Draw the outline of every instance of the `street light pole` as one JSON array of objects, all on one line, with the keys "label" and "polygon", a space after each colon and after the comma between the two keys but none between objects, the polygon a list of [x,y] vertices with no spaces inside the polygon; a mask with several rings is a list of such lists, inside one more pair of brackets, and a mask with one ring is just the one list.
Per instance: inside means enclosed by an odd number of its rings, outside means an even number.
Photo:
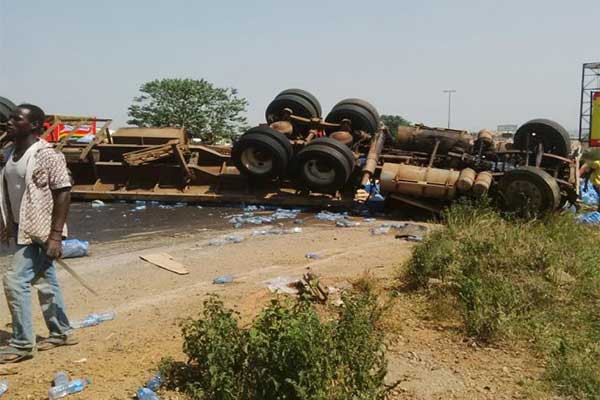
[{"label": "street light pole", "polygon": [[451,95],[457,91],[453,89],[443,90],[444,93],[448,93],[448,123],[447,127],[450,128],[451,118]]}]

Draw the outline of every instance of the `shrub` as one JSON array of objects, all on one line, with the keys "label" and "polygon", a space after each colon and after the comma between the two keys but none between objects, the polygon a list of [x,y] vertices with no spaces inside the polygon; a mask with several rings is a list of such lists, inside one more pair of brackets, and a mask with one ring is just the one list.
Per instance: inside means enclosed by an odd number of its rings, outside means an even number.
[{"label": "shrub", "polygon": [[552,215],[540,220],[528,221],[511,219],[488,208],[459,204],[446,211],[446,228],[435,231],[421,244],[414,248],[412,258],[408,263],[408,279],[415,286],[424,288],[432,277],[445,282],[437,292],[432,292],[432,301],[452,299],[459,306],[467,333],[483,341],[510,339],[533,341],[536,345],[535,349],[548,359],[547,376],[563,394],[593,398],[600,393],[599,367],[593,362],[600,354],[598,343],[600,338],[600,319],[597,308],[600,303],[600,276],[598,246],[600,234],[597,228],[577,224],[571,215]]},{"label": "shrub", "polygon": [[383,382],[386,370],[383,335],[376,325],[382,313],[376,297],[371,291],[344,295],[344,308],[333,318],[323,321],[310,303],[303,301],[294,302],[276,299],[256,317],[248,329],[239,328],[236,314],[225,307],[217,297],[211,296],[205,302],[203,314],[199,319],[187,321],[183,326],[184,352],[188,358],[188,363],[178,363],[168,359],[163,361],[160,368],[168,387],[181,389],[193,399],[243,399],[247,400],[286,399],[382,399],[386,392]]}]

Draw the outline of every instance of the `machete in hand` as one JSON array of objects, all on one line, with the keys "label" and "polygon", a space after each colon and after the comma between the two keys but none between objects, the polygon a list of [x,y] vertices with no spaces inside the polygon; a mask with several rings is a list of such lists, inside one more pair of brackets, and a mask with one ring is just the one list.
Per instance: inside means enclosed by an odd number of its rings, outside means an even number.
[{"label": "machete in hand", "polygon": [[97,292],[90,286],[69,266],[64,262],[64,260],[56,258],[55,261],[72,276],[85,288],[89,291],[96,296],[99,296]]}]

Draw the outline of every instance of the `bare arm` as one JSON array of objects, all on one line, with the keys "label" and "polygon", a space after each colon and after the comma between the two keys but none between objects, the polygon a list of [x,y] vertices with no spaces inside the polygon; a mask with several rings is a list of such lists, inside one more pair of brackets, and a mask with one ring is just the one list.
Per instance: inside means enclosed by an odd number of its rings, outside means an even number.
[{"label": "bare arm", "polygon": [[70,191],[70,187],[60,189],[52,190],[53,202],[51,229],[50,235],[47,242],[47,256],[52,259],[59,258],[62,256],[62,233],[67,217],[70,204],[70,200],[71,196]]}]

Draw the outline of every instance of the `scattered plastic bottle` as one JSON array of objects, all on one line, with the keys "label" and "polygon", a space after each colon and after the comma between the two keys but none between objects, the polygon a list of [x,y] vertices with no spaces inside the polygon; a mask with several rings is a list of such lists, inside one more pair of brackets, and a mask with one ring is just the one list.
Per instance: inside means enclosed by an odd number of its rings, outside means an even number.
[{"label": "scattered plastic bottle", "polygon": [[58,371],[54,376],[53,383],[55,387],[58,386],[67,385],[69,382],[69,378],[68,374],[64,371]]},{"label": "scattered plastic bottle", "polygon": [[114,320],[116,317],[116,313],[113,311],[107,311],[97,314],[95,314],[100,322],[102,322],[110,320]]},{"label": "scattered plastic bottle", "polygon": [[235,235],[228,235],[230,236],[226,236],[225,239],[227,242],[236,243],[241,243],[244,239],[244,237],[243,236]]},{"label": "scattered plastic bottle", "polygon": [[81,320],[71,321],[71,328],[76,329],[83,328],[97,325],[102,322],[115,319],[116,315],[115,311],[109,311],[101,313],[95,314],[91,314],[87,316]]},{"label": "scattered plastic bottle", "polygon": [[371,235],[377,236],[378,235],[384,235],[388,233],[390,231],[391,227],[389,226],[384,226],[376,228],[371,228],[370,231]]},{"label": "scattered plastic bottle", "polygon": [[342,219],[346,219],[347,213],[342,213],[344,214],[338,213],[334,213],[327,211],[322,211],[320,212],[314,216],[314,218],[320,220],[337,221]]},{"label": "scattered plastic bottle", "polygon": [[306,253],[305,256],[308,259],[320,259],[321,257],[318,253],[312,252],[308,252],[310,253]]},{"label": "scattered plastic bottle", "polygon": [[592,211],[594,212],[590,212],[583,214],[579,215],[576,219],[577,221],[581,223],[595,225],[600,223],[600,212],[596,211]]},{"label": "scattered plastic bottle", "polygon": [[106,206],[105,205],[105,203],[103,201],[99,200],[94,200],[91,202],[91,206],[94,208],[98,208]]},{"label": "scattered plastic bottle", "polygon": [[62,241],[63,254],[61,258],[70,258],[87,256],[89,253],[89,242],[84,240],[74,239],[68,239]]},{"label": "scattered plastic bottle", "polygon": [[423,237],[416,235],[396,235],[395,238],[398,239],[402,239],[409,242],[419,242],[423,241]]},{"label": "scattered plastic bottle", "polygon": [[154,375],[146,382],[145,387],[155,392],[159,389],[163,382],[162,376],[158,373]]},{"label": "scattered plastic bottle", "polygon": [[226,240],[222,239],[212,239],[214,240],[210,240],[208,243],[209,246],[220,246],[224,245],[228,243]]},{"label": "scattered plastic bottle", "polygon": [[223,275],[225,276],[220,276],[216,278],[213,279],[213,284],[223,284],[232,283],[234,279],[232,275]]},{"label": "scattered plastic bottle", "polygon": [[0,381],[0,396],[1,396],[7,392],[8,390],[9,385],[8,380],[5,379]]},{"label": "scattered plastic bottle", "polygon": [[73,380],[67,384],[53,387],[49,390],[48,395],[49,400],[53,400],[62,398],[72,394],[80,392],[84,390],[86,386],[90,385],[90,380],[86,378],[87,379],[77,379]]},{"label": "scattered plastic bottle", "polygon": [[140,400],[160,400],[160,399],[156,393],[150,389],[143,387],[145,388],[139,388],[136,393],[137,399]]},{"label": "scattered plastic bottle", "polygon": [[352,227],[360,225],[360,223],[358,222],[353,221],[343,218],[345,219],[340,219],[336,221],[336,226],[339,227]]}]

